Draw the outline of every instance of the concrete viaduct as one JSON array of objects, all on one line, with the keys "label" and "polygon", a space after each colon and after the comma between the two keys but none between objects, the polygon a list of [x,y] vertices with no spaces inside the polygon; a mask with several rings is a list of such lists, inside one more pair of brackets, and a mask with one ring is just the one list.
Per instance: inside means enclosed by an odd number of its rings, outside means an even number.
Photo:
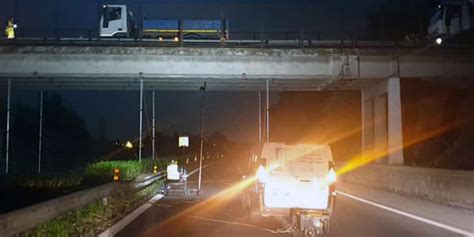
[{"label": "concrete viaduct", "polygon": [[430,46],[411,48],[372,48],[266,49],[233,48],[150,47],[44,46],[0,46],[0,87],[6,91],[9,79],[13,89],[52,90],[139,90],[141,80],[146,90],[198,90],[205,80],[209,90],[252,91],[264,91],[268,80],[270,91],[360,90],[361,94],[362,120],[362,150],[380,147],[388,151],[386,162],[390,164],[403,164],[400,78],[417,78],[447,82],[457,79],[468,78],[474,75],[474,50],[467,48],[445,48]]}]

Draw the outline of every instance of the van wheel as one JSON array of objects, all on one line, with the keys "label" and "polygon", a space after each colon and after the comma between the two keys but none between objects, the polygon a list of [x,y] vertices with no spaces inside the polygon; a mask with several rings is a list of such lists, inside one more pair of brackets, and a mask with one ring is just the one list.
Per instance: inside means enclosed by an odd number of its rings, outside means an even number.
[{"label": "van wheel", "polygon": [[315,229],[311,227],[310,228],[306,228],[304,231],[304,235],[302,236],[307,237],[316,237],[317,235],[317,233]]},{"label": "van wheel", "polygon": [[250,212],[250,223],[256,225],[261,224],[263,220],[263,218],[259,213],[255,212]]},{"label": "van wheel", "polygon": [[292,237],[303,237],[303,235],[304,237],[303,232],[299,231],[295,231],[291,232]]},{"label": "van wheel", "polygon": [[248,193],[245,192],[241,194],[240,200],[241,208],[244,209],[250,209],[250,199]]}]

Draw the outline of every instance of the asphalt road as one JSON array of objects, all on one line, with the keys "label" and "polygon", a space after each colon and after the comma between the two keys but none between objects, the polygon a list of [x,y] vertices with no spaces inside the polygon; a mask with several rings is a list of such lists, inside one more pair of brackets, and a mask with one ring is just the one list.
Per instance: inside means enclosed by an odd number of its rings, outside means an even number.
[{"label": "asphalt road", "polygon": [[[237,236],[242,237],[273,236],[292,236],[288,233],[279,233],[275,231],[278,227],[278,222],[268,219],[260,226],[251,225],[248,221],[247,215],[241,210],[238,195],[237,189],[228,189],[236,183],[235,170],[230,167],[225,167],[218,163],[204,172],[203,197],[202,201],[160,201],[141,215],[117,234],[117,236],[184,236],[207,236],[226,237]],[[331,221],[331,230],[327,236],[452,236],[461,236],[455,233],[378,208],[338,194],[336,206]]]}]

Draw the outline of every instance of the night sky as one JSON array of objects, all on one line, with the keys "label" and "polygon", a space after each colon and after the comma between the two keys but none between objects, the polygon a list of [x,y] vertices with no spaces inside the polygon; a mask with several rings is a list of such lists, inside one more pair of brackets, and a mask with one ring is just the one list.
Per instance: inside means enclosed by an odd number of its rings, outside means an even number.
[{"label": "night sky", "polygon": [[103,3],[127,4],[133,12],[137,20],[143,16],[160,19],[220,19],[222,12],[226,19],[230,20],[230,27],[232,31],[238,31],[259,30],[263,24],[265,30],[282,31],[297,31],[300,27],[306,31],[317,31],[322,32],[323,36],[329,37],[340,38],[340,32],[351,31],[362,37],[367,34],[367,13],[376,8],[384,0],[363,0],[357,1],[335,0],[153,0],[133,0],[108,1],[86,0],[44,0],[40,1],[34,0],[3,0],[0,10],[0,18],[3,24],[9,16],[14,16],[21,27],[19,30],[29,31],[36,34],[45,34],[46,30],[58,29],[77,30],[83,29],[96,30],[98,23],[98,10]]},{"label": "night sky", "polygon": [[[362,38],[367,32],[367,13],[376,7],[381,1],[371,0],[355,1],[333,0],[235,0],[231,1],[217,0],[160,0],[156,1],[146,0],[133,1],[59,0],[3,0],[0,10],[0,24],[4,25],[8,16],[15,16],[21,30],[39,37],[55,29],[96,30],[98,23],[98,10],[103,3],[128,4],[138,20],[145,15],[152,18],[211,19],[219,19],[222,12],[231,23],[231,31],[258,31],[263,24],[265,30],[282,31],[296,31],[300,27],[307,31],[322,31],[324,36],[340,38],[347,31],[354,31]],[[128,139],[138,136],[138,111],[139,93],[119,91],[67,91],[62,93],[65,104],[77,111],[79,115],[85,119],[87,127],[91,135],[96,138],[99,136],[99,122],[102,117],[105,123],[105,137],[109,139]],[[209,92],[207,96],[207,107],[206,122],[209,134],[215,131],[220,131],[231,139],[241,141],[255,141],[257,132],[257,93],[237,93]],[[195,92],[158,92],[156,103],[158,129],[168,134],[179,133],[197,133],[199,128],[199,113],[200,99],[197,87]],[[22,92],[14,91],[13,103],[24,103],[37,107],[38,92]],[[144,129],[147,129],[147,118],[151,124],[151,92],[146,92],[147,115],[144,119]],[[272,103],[278,102],[278,93],[272,93]]]}]

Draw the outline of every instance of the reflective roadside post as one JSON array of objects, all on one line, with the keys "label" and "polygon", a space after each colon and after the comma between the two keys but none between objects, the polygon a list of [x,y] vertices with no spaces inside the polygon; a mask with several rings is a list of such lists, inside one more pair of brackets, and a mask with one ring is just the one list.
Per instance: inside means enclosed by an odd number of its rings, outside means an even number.
[{"label": "reflective roadside post", "polygon": [[188,159],[184,157],[185,153],[185,148],[188,147],[189,147],[189,136],[179,136],[178,139],[178,147],[181,148],[182,148],[183,164],[184,167],[183,172],[183,177],[185,184],[185,196],[187,193],[187,182],[186,167],[189,159]]},{"label": "reflective roadside post", "polygon": [[120,170],[119,168],[115,168],[113,171],[114,175],[113,177],[113,181],[117,181],[116,182],[120,181]]}]

